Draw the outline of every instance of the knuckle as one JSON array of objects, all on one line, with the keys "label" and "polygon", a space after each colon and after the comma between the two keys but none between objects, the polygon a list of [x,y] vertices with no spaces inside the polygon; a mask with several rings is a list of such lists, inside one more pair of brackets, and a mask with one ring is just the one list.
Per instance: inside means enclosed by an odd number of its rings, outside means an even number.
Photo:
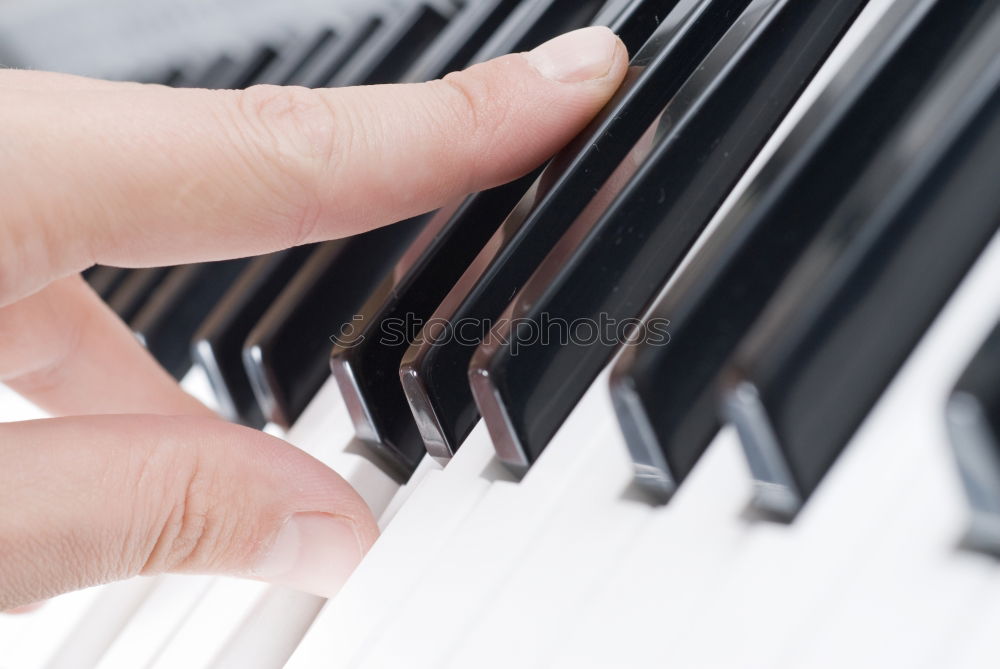
[{"label": "knuckle", "polygon": [[450,127],[458,126],[472,139],[487,139],[496,125],[496,119],[487,119],[487,112],[495,109],[498,91],[494,91],[487,78],[472,76],[466,71],[449,74],[440,80],[440,87],[447,97],[445,107],[452,112],[447,121]]},{"label": "knuckle", "polygon": [[244,133],[243,144],[248,147],[249,168],[258,174],[260,182],[274,190],[273,195],[281,214],[295,222],[289,229],[289,247],[310,240],[318,221],[325,188],[331,181],[330,171],[338,164],[334,157],[340,154],[342,138],[350,134],[340,131],[346,120],[320,92],[306,88],[259,85],[236,93],[235,112],[238,118],[234,126]]},{"label": "knuckle", "polygon": [[462,146],[468,151],[468,159],[474,161],[488,153],[506,119],[506,105],[501,103],[508,96],[494,88],[489,78],[473,76],[467,71],[448,74],[436,83],[444,99],[444,107],[447,111],[441,118],[441,122],[445,124],[444,136],[461,138]]},{"label": "knuckle", "polygon": [[[153,522],[134,540],[143,547],[135,552],[143,560],[137,573],[154,574],[168,571],[205,570],[218,563],[227,543],[227,539],[235,530],[235,520],[225,509],[232,508],[231,501],[218,499],[218,472],[197,449],[179,444],[170,444],[165,448],[161,446],[140,462],[136,484],[144,490],[137,498],[146,498],[155,509]],[[161,483],[152,479],[167,472],[166,480]],[[132,525],[138,529],[146,525],[138,518]]]}]

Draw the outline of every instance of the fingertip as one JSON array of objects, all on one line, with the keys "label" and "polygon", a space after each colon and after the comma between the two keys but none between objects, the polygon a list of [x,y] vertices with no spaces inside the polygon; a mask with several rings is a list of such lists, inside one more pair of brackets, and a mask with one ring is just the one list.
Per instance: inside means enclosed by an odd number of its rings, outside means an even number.
[{"label": "fingertip", "polygon": [[594,26],[566,33],[550,40],[523,55],[539,74],[548,79],[565,84],[577,84],[591,82],[604,82],[615,85],[621,81],[627,61],[627,53],[623,43],[608,27]]}]

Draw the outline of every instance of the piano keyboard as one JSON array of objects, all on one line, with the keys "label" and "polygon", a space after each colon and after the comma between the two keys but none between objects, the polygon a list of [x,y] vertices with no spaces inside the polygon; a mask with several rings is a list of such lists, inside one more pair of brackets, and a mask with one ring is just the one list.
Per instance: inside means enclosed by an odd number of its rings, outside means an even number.
[{"label": "piano keyboard", "polygon": [[[425,80],[589,24],[609,25],[623,37],[633,62],[623,88],[581,136],[531,176],[376,232],[252,259],[139,270],[93,267],[86,278],[185,387],[229,419],[276,433],[341,473],[371,505],[384,534],[334,599],[224,577],[165,575],[100,586],[54,598],[33,613],[0,617],[0,668],[9,669],[420,667],[992,667],[1000,652],[1000,292],[1000,188],[1000,6],[990,0],[508,0],[254,3],[102,1],[103,15],[70,1],[0,4],[0,61],[172,85],[241,88],[257,82],[325,86]],[[38,417],[41,413],[7,392],[0,403],[5,421]],[[375,336],[406,317],[420,336],[392,340]],[[540,337],[546,318],[557,323],[552,341]]]}]

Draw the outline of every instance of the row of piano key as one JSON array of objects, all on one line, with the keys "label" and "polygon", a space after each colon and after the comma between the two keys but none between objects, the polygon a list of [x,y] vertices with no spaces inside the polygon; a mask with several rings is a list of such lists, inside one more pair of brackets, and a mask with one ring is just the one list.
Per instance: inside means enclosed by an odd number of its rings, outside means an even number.
[{"label": "row of piano key", "polygon": [[[450,458],[484,412],[502,461],[521,471],[537,457],[594,379],[619,349],[624,333],[653,300],[864,2],[840,2],[821,9],[785,8],[780,2],[634,2],[612,22],[631,42],[638,67],[621,92],[589,130],[543,171],[434,214],[358,237],[257,259],[133,273],[101,267],[91,279],[170,370],[181,376],[194,357],[208,372],[230,418],[291,425],[324,381],[329,334],[353,333],[333,351],[333,366],[361,435],[409,474],[425,454]],[[967,100],[984,85],[974,76],[994,55],[988,43],[977,55],[963,41],[979,10],[972,5],[952,10],[903,5],[879,27],[885,34],[860,46],[786,142],[795,159],[778,160],[713,232],[710,248],[659,303],[614,371],[614,397],[644,485],[667,499],[720,427],[720,412],[739,426],[768,510],[792,516],[811,493],[994,228],[987,189],[946,164],[944,155],[989,106],[989,98]],[[516,8],[514,1],[471,5],[452,21],[423,4],[380,32],[378,18],[363,22],[353,37],[336,41],[328,29],[289,56],[264,47],[245,64],[221,58],[191,84],[242,87],[257,81],[339,85],[425,79],[505,51],[516,50],[596,15],[599,3],[573,17],[558,3],[524,4],[521,10],[545,6],[514,39],[497,28]],[[923,239],[908,207],[927,190],[899,176],[904,165],[915,176],[941,186],[940,169],[979,198],[963,198],[970,232],[956,237],[937,224],[941,212],[929,210]],[[389,325],[407,318],[420,322],[486,323],[471,339],[491,341],[477,349],[451,328],[390,338]],[[885,279],[887,294],[857,288],[862,268],[888,273],[889,255],[880,244],[916,264],[891,269],[928,287]],[[878,327],[884,304],[898,304],[908,327]],[[555,343],[535,341],[546,317],[560,321]],[[618,326],[614,337],[590,341],[603,316]],[[874,206],[898,183],[896,209]],[[957,49],[968,62],[935,68]],[[368,39],[368,46],[346,66],[342,61]],[[972,173],[988,174],[976,157],[969,157]],[[481,45],[499,33],[504,46]]]},{"label": "row of piano key", "polygon": [[[841,666],[845,664],[939,666],[944,651],[976,664],[991,641],[993,562],[956,549],[966,517],[948,457],[952,442],[976,512],[972,544],[993,549],[999,484],[994,424],[1000,375],[990,331],[1000,312],[994,289],[1000,258],[990,241],[997,219],[995,123],[997,12],[988,2],[693,2],[631,3],[618,20],[637,65],[620,95],[578,141],[537,174],[385,233],[249,261],[224,298],[207,298],[204,310],[222,331],[251,311],[224,345],[195,336],[194,355],[229,393],[238,386],[205,361],[225,356],[260,417],[226,404],[245,421],[297,422],[287,437],[341,470],[381,515],[386,533],[340,597],[328,603],[262,586],[172,577],[97,594],[104,635],[75,628],[61,655],[81,659],[79,639],[88,638],[98,666],[275,666],[297,647],[291,666],[451,666],[524,664],[626,666],[668,657],[682,666]],[[332,359],[340,389],[327,381],[328,336],[360,313],[365,334],[403,313],[442,319],[557,316],[565,321],[636,318],[656,302],[636,340],[603,376],[616,345],[532,346],[513,336],[476,349],[430,340],[411,347],[373,337],[340,343]],[[378,258],[390,273],[340,300],[344,280]],[[154,351],[158,340],[174,342],[185,365],[191,337],[143,329],[130,320]],[[402,487],[360,452],[372,447],[409,481]],[[443,51],[444,35],[487,2],[460,10],[427,52]],[[213,284],[191,279],[182,309]],[[509,3],[512,14],[534,12],[559,3]],[[829,62],[815,72],[862,7],[863,13]],[[166,608],[173,601],[175,625],[148,624]],[[750,522],[761,512],[796,521],[790,525]],[[668,345],[649,336],[654,322],[667,322]],[[159,286],[140,302],[139,312],[154,309]],[[640,501],[646,493],[670,503],[658,509]],[[495,457],[525,477],[514,484]],[[607,404],[608,374],[620,429]],[[242,615],[216,617],[242,601]],[[451,460],[443,470],[424,450]],[[108,592],[133,597],[123,609]],[[351,422],[366,444],[351,442]],[[166,280],[192,269],[163,270]],[[745,475],[742,448],[757,486]]]}]

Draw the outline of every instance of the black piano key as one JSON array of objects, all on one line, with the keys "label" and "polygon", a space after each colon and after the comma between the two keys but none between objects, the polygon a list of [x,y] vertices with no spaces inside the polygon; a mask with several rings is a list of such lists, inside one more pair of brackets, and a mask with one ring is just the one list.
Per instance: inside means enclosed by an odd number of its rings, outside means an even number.
[{"label": "black piano key", "polygon": [[[400,362],[412,338],[391,336],[393,328],[429,318],[436,307],[538,176],[539,170],[509,184],[471,196],[456,209],[450,208],[438,212],[407,254],[410,260],[393,271],[359,313],[359,326],[354,336],[332,351],[331,365],[351,414],[358,436],[398,460],[405,460],[411,468],[426,451],[397,377]],[[644,1],[631,5],[629,12],[622,14],[613,28],[626,34],[626,47],[634,53],[654,30],[674,1]]]},{"label": "black piano key", "polygon": [[955,63],[941,53],[935,61],[943,63],[930,88],[823,226],[822,231],[798,262],[738,349],[725,375],[725,411],[739,432],[760,491],[755,502],[766,510],[791,517],[809,498],[1000,224],[1000,191],[994,185],[1000,170],[1000,64],[995,46],[1000,42],[1000,11],[994,2],[984,2],[942,3],[932,17],[933,34],[919,42],[925,58],[934,41],[950,41],[959,53]]},{"label": "black piano key", "polygon": [[502,55],[530,50],[557,35],[588,25],[601,9],[602,2],[598,0],[537,0],[523,3],[471,59],[471,63],[483,62]]},{"label": "black piano key", "polygon": [[274,60],[279,52],[275,48],[266,45],[254,49],[246,59],[240,61],[227,80],[223,84],[224,88],[235,89],[243,89],[256,82],[258,78]]},{"label": "black piano key", "polygon": [[326,48],[331,47],[340,39],[332,28],[324,28],[309,39],[296,40],[293,44],[286,45],[266,67],[252,83],[257,84],[288,85],[299,81],[302,74],[313,60]]},{"label": "black piano key", "polygon": [[426,451],[398,379],[400,362],[413,337],[404,333],[410,324],[427,318],[496,229],[504,211],[510,211],[541,170],[515,181],[469,197],[457,207],[448,207],[436,213],[400,263],[373,293],[358,313],[354,328],[338,339],[331,355],[331,368],[347,405],[357,436],[394,460],[404,462],[407,468],[413,468]]},{"label": "black piano key", "polygon": [[[429,316],[445,293],[454,283],[538,175],[537,172],[495,189],[471,196],[463,203],[438,212],[408,252],[407,257],[379,287],[357,317],[359,326],[349,344],[335,347],[331,357],[331,365],[351,414],[358,436],[406,469],[412,469],[426,452],[399,384],[384,380],[397,378],[398,365],[409,343],[409,338],[383,338],[384,328],[394,328],[399,323]],[[636,49],[658,23],[654,13],[668,4],[665,0],[650,0],[642,3],[646,9],[630,11],[622,23],[633,38],[632,49]],[[520,32],[545,39],[556,36],[562,27],[540,16],[551,35],[519,21]],[[439,42],[450,40],[453,48],[465,49],[468,45],[450,29]],[[478,22],[466,22],[465,29],[473,33],[479,32]],[[420,78],[443,76],[446,70],[433,73],[425,70]],[[450,61],[439,54],[435,59],[444,69]],[[636,37],[641,31],[634,25],[645,20],[645,36]]]},{"label": "black piano key", "polygon": [[267,419],[280,425],[291,426],[330,374],[328,361],[332,338],[342,333],[387,271],[391,269],[429,217],[425,215],[353,237],[321,244],[310,256],[249,334],[243,348],[243,360],[257,400]]},{"label": "black piano key", "polygon": [[592,214],[591,199],[609,178],[637,143],[641,149],[649,143],[643,138],[664,107],[748,4],[746,0],[685,1],[678,3],[633,60],[627,80],[611,102],[586,131],[558,155],[439,306],[431,318],[437,323],[478,324],[479,334],[466,325],[461,339],[450,337],[450,328],[436,328],[436,337],[425,337],[409,349],[399,370],[406,395],[429,452],[436,457],[449,457],[472,429],[478,417],[467,375],[469,363],[486,329],[480,325],[497,317],[561,236],[579,216]]},{"label": "black piano key", "polygon": [[952,449],[970,509],[970,521],[965,542],[968,547],[990,552],[995,555],[1000,554],[1000,324],[991,333],[965,369],[950,396],[946,408],[947,425]]},{"label": "black piano key", "polygon": [[367,42],[331,81],[330,86],[340,86],[382,84],[399,81],[416,59],[437,37],[444,30],[449,18],[433,6],[418,3],[410,7]]},{"label": "black piano key", "polygon": [[509,17],[516,7],[526,0],[484,0],[463,9],[454,17],[438,39],[431,44],[408,70],[402,80],[406,82],[417,83],[439,78],[450,72],[461,70],[468,65],[475,54],[483,45]]},{"label": "black piano key", "polygon": [[642,4],[641,0],[606,0],[602,7],[594,17],[593,22],[594,25],[609,25],[619,19],[623,13],[629,10],[636,5]]},{"label": "black piano key", "polygon": [[310,60],[294,77],[295,84],[311,88],[328,87],[330,83],[363,46],[384,28],[382,20],[375,16],[369,17],[345,31],[335,39],[326,42]]},{"label": "black piano key", "polygon": [[933,19],[926,16],[934,3],[924,2],[917,5],[897,4],[848,60],[730,212],[718,223],[707,245],[653,310],[648,321],[662,330],[659,343],[628,347],[612,372],[612,396],[640,483],[665,501],[689,473],[720,427],[717,405],[717,380],[722,368],[794,262],[853,183],[926,82],[921,72],[930,71],[948,45],[926,36],[935,31]]},{"label": "black piano key", "polygon": [[181,79],[176,85],[179,87],[217,89],[225,88],[233,78],[238,69],[239,65],[236,60],[227,54],[222,54],[201,69],[192,69],[186,78]]},{"label": "black piano key", "polygon": [[266,422],[257,402],[243,363],[242,348],[251,331],[312,252],[314,246],[303,246],[253,259],[202,323],[192,338],[192,354],[194,361],[205,370],[219,403],[220,413],[229,420],[260,428]]},{"label": "black piano key", "polygon": [[[867,0],[844,0],[804,4],[795,0],[766,1],[752,3],[664,110],[670,126],[661,129],[652,154],[617,200],[602,216],[579,219],[525,285],[473,359],[469,370],[474,394],[501,459],[518,470],[534,462],[621,344],[640,316],[683,259],[688,250]],[[619,187],[613,177],[597,199],[606,201]]]},{"label": "black piano key", "polygon": [[168,268],[145,268],[131,271],[118,288],[107,300],[108,304],[119,316],[123,321],[128,322],[133,318],[162,282],[168,272]]},{"label": "black piano key", "polygon": [[232,260],[183,266],[171,269],[158,288],[130,322],[133,330],[154,356],[172,375],[179,380],[191,367],[190,342],[197,328],[249,261],[245,259]]},{"label": "black piano key", "polygon": [[128,276],[129,270],[120,268],[104,266],[97,266],[92,268],[85,278],[90,285],[103,299],[108,300],[114,292]]}]

